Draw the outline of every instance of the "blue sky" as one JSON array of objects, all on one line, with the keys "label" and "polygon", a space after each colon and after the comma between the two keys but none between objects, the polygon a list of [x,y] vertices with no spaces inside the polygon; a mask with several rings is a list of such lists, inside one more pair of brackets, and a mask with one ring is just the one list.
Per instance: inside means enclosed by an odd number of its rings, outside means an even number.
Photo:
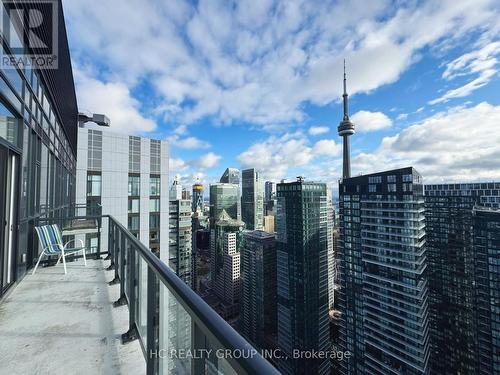
[{"label": "blue sky", "polygon": [[492,0],[427,1],[282,1],[264,0],[242,1],[174,1],[66,0],[64,4],[79,105],[82,110],[105,113],[111,118],[113,131],[170,140],[171,147],[171,175],[178,174],[187,185],[197,178],[206,183],[217,180],[226,167],[256,167],[268,179],[293,178],[299,174],[335,185],[341,173],[341,150],[336,128],[341,118],[342,60],[346,58],[350,111],[357,132],[352,138],[353,174],[413,165],[422,173],[426,182],[500,179],[500,84],[499,73],[500,39],[499,4]]}]

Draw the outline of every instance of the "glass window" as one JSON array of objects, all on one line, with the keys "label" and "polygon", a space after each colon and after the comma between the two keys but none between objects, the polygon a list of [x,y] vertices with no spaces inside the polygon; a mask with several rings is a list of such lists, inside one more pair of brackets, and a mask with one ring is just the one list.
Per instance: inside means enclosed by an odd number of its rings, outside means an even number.
[{"label": "glass window", "polygon": [[131,196],[139,196],[140,194],[140,176],[129,176],[128,179],[128,195]]},{"label": "glass window", "polygon": [[160,195],[160,177],[155,176],[151,176],[150,179],[150,195],[152,196],[156,196]]},{"label": "glass window", "polygon": [[372,193],[377,191],[376,187],[377,189],[377,186],[375,185],[369,185],[369,192],[373,192]]},{"label": "glass window", "polygon": [[387,182],[391,183],[395,183],[396,181],[396,176],[394,175],[391,175],[387,176]]},{"label": "glass window", "polygon": [[396,184],[390,183],[392,184],[388,184],[388,191],[391,192],[396,192]]},{"label": "glass window", "polygon": [[139,213],[139,199],[129,199],[128,202],[128,213]]},{"label": "glass window", "polygon": [[20,128],[21,124],[20,120],[16,118],[10,110],[1,103],[0,104],[0,137],[3,138],[14,145],[19,146],[20,134]]},{"label": "glass window", "polygon": [[133,231],[137,231],[139,230],[140,222],[140,217],[138,216],[129,216],[128,219],[128,229]]},{"label": "glass window", "polygon": [[160,199],[156,198],[154,199],[150,199],[150,212],[159,212],[160,210]]},{"label": "glass window", "polygon": [[102,177],[101,175],[89,174],[87,177],[87,196],[101,196],[102,182]]}]

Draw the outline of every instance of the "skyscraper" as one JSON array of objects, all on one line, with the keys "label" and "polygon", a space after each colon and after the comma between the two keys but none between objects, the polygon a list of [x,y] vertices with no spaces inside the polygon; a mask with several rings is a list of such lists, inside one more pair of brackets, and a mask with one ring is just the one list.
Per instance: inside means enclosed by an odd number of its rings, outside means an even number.
[{"label": "skyscraper", "polygon": [[327,198],[326,185],[321,183],[306,182],[300,177],[294,182],[277,184],[277,250],[278,326],[278,346],[288,358],[280,362],[280,370],[285,374],[329,374],[329,359],[315,359],[293,358],[293,350],[312,351],[325,351],[329,349],[328,304],[327,271]]},{"label": "skyscraper", "polygon": [[339,185],[340,231],[339,255],[340,261],[340,287],[339,308],[341,312],[340,343],[342,350],[351,352],[352,358],[339,362],[340,374],[427,374],[429,370],[428,293],[427,289],[424,204],[422,178],[412,167],[344,179]]},{"label": "skyscraper", "polygon": [[[171,196],[169,208],[169,256],[168,265],[175,271],[178,276],[186,282],[189,286],[193,287],[192,280],[192,232],[191,209],[191,201],[188,199],[171,199],[175,198],[180,186],[175,180],[171,188]],[[179,190],[182,192],[182,188]]]},{"label": "skyscraper", "polygon": [[242,171],[242,205],[241,203],[242,221],[246,224],[246,228],[250,230],[262,229],[263,225],[263,215],[264,203],[263,184],[261,176],[254,168],[248,169]]},{"label": "skyscraper", "polygon": [[[240,276],[239,269],[240,261],[239,256],[240,246],[244,224],[239,220],[234,219],[223,209],[211,229],[210,236],[210,268],[212,287],[216,295],[222,303],[222,316],[227,319],[233,317],[239,313],[239,294],[237,294],[235,288],[239,288]],[[226,236],[231,233],[235,233],[235,236]]]},{"label": "skyscraper", "polygon": [[500,209],[480,207],[476,206],[473,211],[473,237],[474,311],[474,350],[475,374],[485,375],[498,373],[500,369],[500,298],[499,294],[500,288]]},{"label": "skyscraper", "polygon": [[[473,212],[474,206],[486,208],[500,208],[500,183],[463,183],[461,184],[434,184],[425,186],[426,229],[427,233],[427,258],[429,269],[429,287],[431,367],[434,372],[444,374],[469,373],[479,373],[479,364],[492,363],[491,350],[486,350],[484,346],[479,353],[477,349],[479,333],[475,315],[481,309],[488,309],[484,304],[492,304],[486,295],[489,287],[481,277],[490,272],[484,269],[475,273],[475,267],[486,267],[486,263],[478,262],[482,248],[474,246],[474,238],[476,234]],[[478,209],[475,223],[481,223],[483,216],[492,218],[495,216],[484,214]],[[480,288],[482,289],[479,295],[485,297],[479,300],[474,299]]]},{"label": "skyscraper", "polygon": [[240,184],[240,172],[238,169],[234,168],[226,168],[226,169],[220,179],[221,184],[222,183],[226,183],[238,185]]},{"label": "skyscraper", "polygon": [[340,123],[338,127],[338,133],[343,139],[343,171],[342,178],[349,178],[351,174],[350,159],[350,141],[349,137],[355,133],[354,124],[350,121],[348,111],[348,97],[346,85],[345,60],[344,61],[344,77],[343,86],[344,90],[343,95],[343,119]]},{"label": "skyscraper", "polygon": [[203,214],[204,206],[204,201],[203,192],[204,188],[202,184],[200,183],[195,183],[192,187],[192,211],[195,212],[199,211]]},{"label": "skyscraper", "polygon": [[[94,130],[85,128],[78,128],[78,161],[76,167],[76,203],[90,206],[101,205],[103,214],[112,215],[125,226],[153,251],[158,254],[162,250],[166,255],[168,252],[168,235],[160,235],[168,220],[169,192],[168,185],[168,143],[164,141],[120,134],[109,131]],[[107,249],[107,233],[104,229],[101,234],[101,244],[103,250]],[[97,237],[93,235],[87,235],[89,243],[97,242]]]},{"label": "skyscraper", "polygon": [[267,340],[270,336],[275,335],[277,330],[276,290],[276,248],[275,235],[259,230],[254,231],[245,231],[243,235],[243,244],[241,249],[242,267],[242,301],[240,321],[242,334],[258,348],[262,349],[268,347]]},{"label": "skyscraper", "polygon": [[241,205],[239,189],[239,185],[227,183],[215,183],[210,185],[210,225],[212,228],[223,210],[232,218],[240,221]]}]

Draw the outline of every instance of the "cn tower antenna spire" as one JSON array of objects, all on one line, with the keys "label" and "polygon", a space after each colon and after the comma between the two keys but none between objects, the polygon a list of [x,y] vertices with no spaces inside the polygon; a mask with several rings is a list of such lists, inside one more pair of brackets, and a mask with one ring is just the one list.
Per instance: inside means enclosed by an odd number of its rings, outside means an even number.
[{"label": "cn tower antenna spire", "polygon": [[348,99],[346,77],[346,69],[345,58],[344,60],[344,65],[343,88],[343,119],[340,123],[338,127],[338,133],[343,139],[343,178],[350,178],[351,173],[350,164],[350,141],[349,137],[355,133],[354,124],[350,121],[348,111]]}]

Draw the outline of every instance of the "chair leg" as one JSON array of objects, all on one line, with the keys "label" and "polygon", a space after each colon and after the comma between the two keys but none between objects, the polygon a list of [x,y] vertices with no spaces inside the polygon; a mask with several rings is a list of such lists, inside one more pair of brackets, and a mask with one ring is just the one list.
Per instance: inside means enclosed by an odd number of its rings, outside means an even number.
[{"label": "chair leg", "polygon": [[61,259],[61,255],[60,254],[56,263],[56,267],[58,265]]},{"label": "chair leg", "polygon": [[84,248],[83,250],[82,248],[82,252],[85,266],[87,266],[87,264],[85,252],[86,249]]},{"label": "chair leg", "polygon": [[66,263],[65,259],[65,255],[63,251],[61,254],[63,262],[64,269],[64,273],[67,274]]},{"label": "chair leg", "polygon": [[44,251],[42,251],[34,269],[32,273],[32,275],[34,275],[37,269],[37,267],[38,267],[42,257],[44,255]]}]

